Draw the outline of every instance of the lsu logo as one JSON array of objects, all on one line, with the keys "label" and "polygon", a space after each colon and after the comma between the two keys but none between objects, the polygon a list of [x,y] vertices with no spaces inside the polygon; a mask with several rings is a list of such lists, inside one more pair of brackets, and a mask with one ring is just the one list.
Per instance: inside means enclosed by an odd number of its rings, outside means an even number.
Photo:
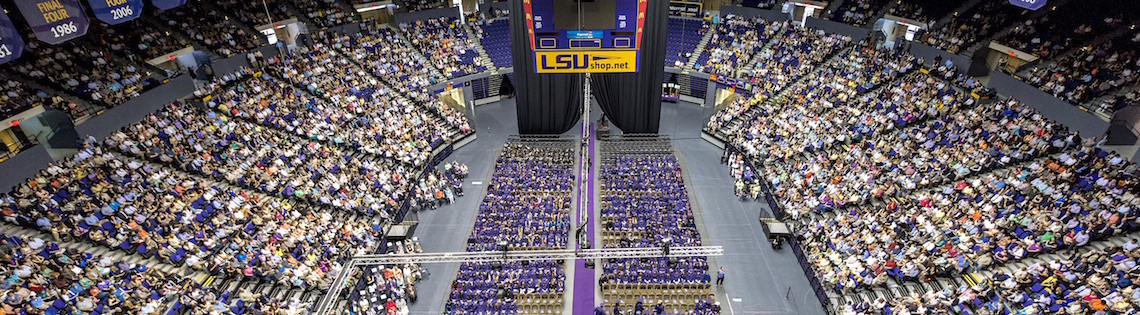
[{"label": "lsu logo", "polygon": [[535,51],[535,67],[536,73],[618,73],[637,72],[637,50],[627,51]]}]

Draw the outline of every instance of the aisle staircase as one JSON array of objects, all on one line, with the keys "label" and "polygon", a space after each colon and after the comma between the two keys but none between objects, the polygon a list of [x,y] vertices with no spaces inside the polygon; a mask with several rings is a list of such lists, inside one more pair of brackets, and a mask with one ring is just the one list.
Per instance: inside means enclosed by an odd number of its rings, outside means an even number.
[{"label": "aisle staircase", "polygon": [[[1053,12],[1050,10],[1038,10],[1022,17],[1018,22],[1014,23],[995,33],[988,38],[981,39],[973,45],[962,51],[961,55],[968,57],[974,56],[977,51],[983,49],[988,49],[990,43],[1003,37],[1024,24],[1022,22],[1036,19],[1041,16]],[[1053,6],[1062,6],[1071,0],[1059,0],[1049,5]]]},{"label": "aisle staircase", "polygon": [[472,41],[476,50],[479,54],[478,61],[489,69],[498,69],[498,66],[493,63],[489,55],[483,46],[479,37],[471,26],[467,23],[461,23],[463,28],[467,35],[468,40]]},{"label": "aisle staircase", "polygon": [[704,51],[707,45],[715,32],[715,25],[711,25],[708,30],[704,35],[693,51],[692,55],[688,61],[685,65],[686,69],[695,69],[695,65],[697,61],[701,55]]},{"label": "aisle staircase", "polygon": [[874,14],[874,15],[870,21],[870,24],[875,25],[874,29],[881,29],[881,28],[878,22],[880,19],[884,18],[887,13],[892,9],[898,6],[900,1],[890,1],[890,2]]},{"label": "aisle staircase", "polygon": [[[777,32],[761,47],[759,51],[751,56],[745,65],[738,71],[737,76],[739,78],[743,78],[748,73],[755,69],[755,65],[761,59],[762,52],[770,48],[776,42],[782,39],[785,30],[781,28],[781,30]],[[787,27],[797,27],[789,23]]]},{"label": "aisle staircase", "polygon": [[931,26],[930,31],[940,30],[944,26],[954,20],[958,15],[963,13],[967,11],[975,6],[980,4],[984,0],[968,0],[949,14],[943,17],[938,20]]},{"label": "aisle staircase", "polygon": [[404,30],[398,27],[391,27],[387,25],[380,25],[377,27],[384,27],[393,29],[400,41],[403,41],[403,45],[414,48],[411,50],[415,55],[413,56],[421,59],[432,72],[433,76],[441,80],[446,80],[449,76],[443,75],[443,71],[436,66],[434,62],[416,46],[412,44],[410,37],[404,31]]},{"label": "aisle staircase", "polygon": [[[787,84],[782,90],[778,91],[772,99],[780,99],[786,97],[792,87],[798,84],[805,79],[814,75],[821,68],[833,62],[838,57],[844,55],[849,49],[855,49],[854,45],[835,51],[822,62],[815,66],[811,72],[801,76],[795,80]],[[758,114],[760,106],[753,106],[726,124],[720,127],[713,136],[722,141],[727,141],[731,132],[739,129],[747,119],[746,117],[753,117]],[[772,100],[765,100],[766,102]]]},{"label": "aisle staircase", "polygon": [[[77,125],[97,115],[107,108],[101,104],[95,103],[82,99],[75,95],[63,91],[53,86],[47,85],[21,74],[0,70],[8,78],[14,79],[21,78],[26,78],[20,82],[31,89],[37,89],[45,92],[50,96],[60,96],[64,102],[74,103],[78,109],[82,112],[82,116],[78,117],[72,117],[73,122]],[[45,103],[45,110],[48,109]]]},{"label": "aisle staircase", "polygon": [[[827,19],[831,16],[832,12],[840,7],[846,0],[834,0],[829,2],[828,6],[826,6],[820,16],[821,19]],[[850,1],[856,1],[852,0]]]}]

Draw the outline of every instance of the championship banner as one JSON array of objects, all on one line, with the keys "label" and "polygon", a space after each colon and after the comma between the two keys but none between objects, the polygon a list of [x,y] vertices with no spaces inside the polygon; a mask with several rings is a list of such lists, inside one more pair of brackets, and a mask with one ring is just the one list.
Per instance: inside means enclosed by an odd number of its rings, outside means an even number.
[{"label": "championship banner", "polygon": [[4,13],[4,9],[0,6],[0,65],[16,59],[20,57],[25,44],[9,17]]},{"label": "championship banner", "polygon": [[1031,10],[1038,10],[1046,5],[1047,0],[1009,0],[1009,3],[1016,6],[1026,9]]},{"label": "championship banner", "polygon": [[161,10],[167,10],[175,8],[184,5],[186,2],[186,0],[152,0],[152,4],[156,7]]},{"label": "championship banner", "polygon": [[144,4],[142,0],[89,0],[89,3],[94,13],[95,17],[104,22],[111,25],[115,25],[135,19],[141,16]]},{"label": "championship banner", "polygon": [[18,8],[31,27],[38,40],[55,45],[85,35],[88,30],[89,22],[85,16],[78,0],[25,0],[16,2]]}]

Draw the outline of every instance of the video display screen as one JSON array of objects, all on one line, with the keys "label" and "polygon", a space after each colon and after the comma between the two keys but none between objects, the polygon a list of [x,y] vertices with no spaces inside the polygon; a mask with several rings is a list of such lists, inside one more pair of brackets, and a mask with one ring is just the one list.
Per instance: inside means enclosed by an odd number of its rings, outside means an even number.
[{"label": "video display screen", "polygon": [[616,29],[616,4],[617,0],[553,0],[554,25],[557,30],[609,30]]}]

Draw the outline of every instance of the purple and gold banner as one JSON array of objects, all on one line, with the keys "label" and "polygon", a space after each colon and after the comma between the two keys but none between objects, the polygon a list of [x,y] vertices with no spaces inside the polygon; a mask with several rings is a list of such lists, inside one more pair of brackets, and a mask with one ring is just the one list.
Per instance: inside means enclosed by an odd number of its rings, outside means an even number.
[{"label": "purple and gold banner", "polygon": [[152,5],[153,5],[161,10],[167,10],[172,9],[185,4],[187,0],[152,0]]},{"label": "purple and gold banner", "polygon": [[4,13],[4,9],[0,6],[0,65],[16,59],[20,57],[25,44],[22,38],[8,16]]},{"label": "purple and gold banner", "polygon": [[50,44],[59,44],[86,34],[90,22],[85,16],[78,0],[25,0],[16,2],[18,8],[31,27],[37,39]]},{"label": "purple and gold banner", "polygon": [[137,18],[141,16],[144,4],[142,0],[88,0],[96,18],[111,25],[117,25]]}]

